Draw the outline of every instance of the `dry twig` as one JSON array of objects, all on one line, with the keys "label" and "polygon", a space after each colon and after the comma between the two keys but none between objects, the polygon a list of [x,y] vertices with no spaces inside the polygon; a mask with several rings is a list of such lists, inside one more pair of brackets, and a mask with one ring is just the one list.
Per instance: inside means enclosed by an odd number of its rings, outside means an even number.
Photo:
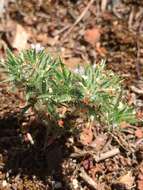
[{"label": "dry twig", "polygon": [[114,148],[114,149],[109,151],[105,153],[103,153],[98,156],[94,156],[95,161],[98,162],[106,159],[114,156],[117,154],[121,153],[120,152],[118,148]]},{"label": "dry twig", "polygon": [[92,156],[93,156],[93,157],[97,163],[98,162],[114,156],[117,154],[121,153],[120,152],[118,148],[113,148],[115,149],[105,152],[107,153],[102,153],[98,155],[95,155],[95,152],[93,150],[89,151],[87,151],[83,150],[83,151],[76,148],[77,152],[71,154],[71,157],[76,157],[74,158],[78,157],[82,157],[88,154]]},{"label": "dry twig", "polygon": [[90,1],[87,5],[86,7],[77,19],[74,23],[63,36],[63,39],[67,37],[68,35],[74,28],[82,19],[85,15],[95,0],[90,0]]},{"label": "dry twig", "polygon": [[106,9],[106,5],[107,7],[108,0],[102,0],[101,3],[101,10],[104,12]]},{"label": "dry twig", "polygon": [[143,95],[143,89],[140,89],[134,86],[132,86],[130,87],[132,91],[136,93],[136,94]]},{"label": "dry twig", "polygon": [[137,57],[135,67],[136,65],[136,70],[138,79],[142,78],[141,77],[140,66],[140,43],[138,39],[137,40]]},{"label": "dry twig", "polygon": [[97,189],[97,183],[87,174],[83,168],[80,169],[81,174],[80,172],[80,177],[89,185],[94,189]]}]

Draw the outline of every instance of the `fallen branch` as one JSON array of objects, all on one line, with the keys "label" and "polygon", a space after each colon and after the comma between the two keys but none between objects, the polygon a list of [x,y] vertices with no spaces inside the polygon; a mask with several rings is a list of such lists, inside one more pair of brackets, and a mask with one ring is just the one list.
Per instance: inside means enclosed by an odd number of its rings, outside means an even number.
[{"label": "fallen branch", "polygon": [[94,154],[96,153],[92,150],[93,151],[87,151],[85,150],[81,151],[81,150],[76,148],[76,152],[71,154],[70,156],[74,158],[78,157],[82,157],[88,154],[93,156],[96,162],[97,162],[107,159],[107,158],[115,156],[115,155],[120,153],[119,149],[118,148],[114,148],[114,149],[109,151],[105,153],[102,153],[98,156]]},{"label": "fallen branch", "polygon": [[83,168],[81,169],[80,170],[80,174],[79,174],[82,179],[89,185],[94,189],[97,189],[97,183],[87,174]]},{"label": "fallen branch", "polygon": [[117,148],[114,149],[109,151],[105,153],[103,153],[98,156],[94,156],[95,161],[98,162],[106,159],[114,156],[120,153],[119,149]]}]

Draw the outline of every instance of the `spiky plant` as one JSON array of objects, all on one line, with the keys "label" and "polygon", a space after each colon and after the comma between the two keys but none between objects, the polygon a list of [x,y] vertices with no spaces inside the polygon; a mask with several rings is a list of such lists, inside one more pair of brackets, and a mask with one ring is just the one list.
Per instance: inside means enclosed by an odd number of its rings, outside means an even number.
[{"label": "spiky plant", "polygon": [[[32,107],[35,112],[39,114],[43,113],[56,120],[60,119],[63,116],[59,110],[64,107],[68,108],[72,107],[74,111],[81,109],[86,109],[86,113],[88,117],[92,117],[95,120],[103,124],[108,126],[110,128],[114,126],[119,126],[121,122],[134,123],[135,121],[135,117],[134,110],[130,107],[123,101],[122,92],[121,79],[117,76],[111,71],[105,69],[105,64],[103,60],[102,63],[96,65],[96,67],[89,65],[84,68],[75,70],[79,72],[73,72],[65,66],[60,58],[53,58],[43,50],[38,52],[34,49],[30,49],[22,52],[15,56],[10,50],[8,50],[6,59],[1,65],[7,76],[9,82],[17,88],[22,89],[25,95],[27,104],[27,108]],[[66,115],[66,111],[64,114]]]}]

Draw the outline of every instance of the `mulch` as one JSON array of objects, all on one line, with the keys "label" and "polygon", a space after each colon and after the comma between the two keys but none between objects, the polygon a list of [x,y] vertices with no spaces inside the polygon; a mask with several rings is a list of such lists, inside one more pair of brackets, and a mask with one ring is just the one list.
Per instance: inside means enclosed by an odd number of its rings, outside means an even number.
[{"label": "mulch", "polygon": [[[128,125],[123,123],[120,129],[110,132],[106,130],[106,126],[99,126],[94,122],[90,131],[85,128],[87,124],[83,118],[78,118],[76,121],[78,127],[84,130],[79,134],[73,137],[68,134],[58,139],[49,138],[49,142],[45,145],[43,142],[46,130],[40,123],[31,122],[33,116],[30,112],[21,117],[21,105],[20,92],[10,92],[9,86],[0,85],[0,186],[2,190],[43,190],[47,189],[76,190],[88,190],[92,189],[103,190],[143,190],[143,126],[140,121],[136,126]],[[73,69],[78,65],[83,65],[89,63],[94,64],[98,64],[102,59],[106,59],[107,69],[111,69],[120,75],[124,80],[123,84],[125,89],[127,101],[136,107],[138,118],[143,118],[143,23],[143,1],[125,0],[108,1],[104,0],[95,1],[81,0],[48,0],[15,1],[7,0],[0,15],[0,48],[1,58],[5,57],[6,48],[14,49],[29,48],[31,44],[39,43],[47,49],[45,50],[54,56],[60,55],[65,63]],[[25,134],[27,131],[34,135],[34,146],[27,141]],[[37,124],[40,129],[37,130]],[[22,34],[25,36],[18,36]]]}]

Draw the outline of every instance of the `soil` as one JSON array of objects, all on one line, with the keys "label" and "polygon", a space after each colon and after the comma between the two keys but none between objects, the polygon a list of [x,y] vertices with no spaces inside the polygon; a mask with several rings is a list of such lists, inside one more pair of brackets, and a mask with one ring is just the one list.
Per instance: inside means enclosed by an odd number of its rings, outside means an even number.
[{"label": "soil", "polygon": [[[143,190],[143,126],[140,121],[135,127],[127,124],[122,124],[122,130],[107,132],[105,126],[99,126],[94,122],[91,131],[85,129],[79,134],[74,137],[68,135],[58,138],[48,137],[48,141],[45,145],[42,140],[46,138],[46,129],[40,122],[36,121],[35,117],[32,113],[28,113],[23,116],[21,113],[23,103],[20,97],[20,92],[11,92],[8,86],[0,84],[0,185],[0,189],[5,190],[48,190],[52,189],[71,190],[88,190],[92,189],[103,190]],[[72,69],[78,65],[83,65],[87,63],[98,64],[102,59],[106,59],[107,69],[111,69],[120,75],[124,80],[124,87],[127,95],[126,98],[129,103],[134,105],[137,111],[138,118],[143,119],[143,31],[143,4],[141,0],[136,1],[132,0],[108,0],[110,1],[102,0],[97,1],[81,0],[34,0],[28,1],[4,0],[0,6],[0,51],[1,59],[5,58],[6,48],[10,48],[14,51],[28,48],[33,44],[39,43],[49,52],[53,55],[60,55],[65,63]],[[31,134],[34,139],[34,144],[27,140],[27,134]],[[80,127],[86,126],[82,117],[80,121],[76,121]],[[0,81],[3,77],[3,73],[0,70]]]}]

